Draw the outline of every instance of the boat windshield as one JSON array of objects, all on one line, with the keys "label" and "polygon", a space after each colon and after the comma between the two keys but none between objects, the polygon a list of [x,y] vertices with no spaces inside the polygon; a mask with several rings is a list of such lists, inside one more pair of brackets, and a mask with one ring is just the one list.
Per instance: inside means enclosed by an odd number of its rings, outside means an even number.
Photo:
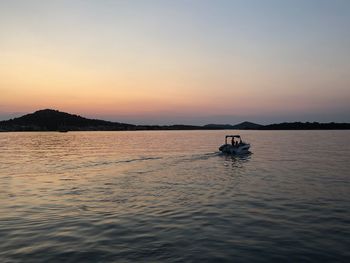
[{"label": "boat windshield", "polygon": [[227,140],[228,138],[232,138],[231,140],[231,144],[234,145],[235,145],[236,142],[239,143],[237,142],[239,141],[235,141],[235,138],[239,139],[240,143],[242,143],[241,136],[239,135],[226,135],[225,138],[225,144],[227,144]]}]

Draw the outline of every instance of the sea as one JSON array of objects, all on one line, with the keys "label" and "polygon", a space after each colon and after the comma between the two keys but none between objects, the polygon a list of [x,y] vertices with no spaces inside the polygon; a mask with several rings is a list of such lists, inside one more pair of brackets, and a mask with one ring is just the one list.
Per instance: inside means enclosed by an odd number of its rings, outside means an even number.
[{"label": "sea", "polygon": [[[140,131],[106,132],[38,132],[0,133],[0,262],[251,262],[350,262],[350,131],[245,131],[222,130],[218,131]],[[251,144],[251,153],[240,156],[221,155],[217,148],[224,143],[225,135],[240,133],[243,139]]]}]

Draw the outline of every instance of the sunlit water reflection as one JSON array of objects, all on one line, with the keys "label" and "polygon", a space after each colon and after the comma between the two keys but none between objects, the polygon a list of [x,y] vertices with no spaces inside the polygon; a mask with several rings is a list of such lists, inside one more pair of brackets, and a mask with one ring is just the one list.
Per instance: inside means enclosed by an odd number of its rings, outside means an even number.
[{"label": "sunlit water reflection", "polygon": [[118,261],[127,262],[241,262],[282,260],[291,262],[308,261],[347,261],[350,256],[350,131],[242,131],[243,137],[252,144],[252,154],[240,157],[221,155],[217,151],[228,131],[153,131],[149,132],[80,132],[58,133],[0,133],[0,262],[79,262]]}]

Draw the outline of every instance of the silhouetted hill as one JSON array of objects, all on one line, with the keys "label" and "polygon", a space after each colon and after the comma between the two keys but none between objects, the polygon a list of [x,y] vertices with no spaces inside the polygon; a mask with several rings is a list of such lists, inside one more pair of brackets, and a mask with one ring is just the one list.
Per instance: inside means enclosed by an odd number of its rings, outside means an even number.
[{"label": "silhouetted hill", "polygon": [[89,119],[76,115],[49,109],[41,110],[25,115],[21,117],[5,121],[0,121],[0,131],[111,131],[134,130],[190,130],[203,129],[199,126],[185,125],[171,125],[167,126],[151,125],[137,125],[93,119]]},{"label": "silhouetted hill", "polygon": [[76,115],[49,109],[41,110],[25,115],[21,117],[5,121],[0,121],[0,131],[112,131],[135,130],[210,130],[229,129],[252,130],[315,130],[350,129],[350,123],[326,123],[308,122],[304,123],[300,122],[273,124],[267,125],[261,125],[250,122],[243,122],[237,125],[223,124],[210,124],[202,126],[186,125],[170,125],[166,126],[154,125],[137,125],[115,122],[93,119],[89,119]]},{"label": "silhouetted hill", "polygon": [[259,129],[266,130],[333,130],[350,129],[350,123],[338,123],[330,122],[332,123],[305,122],[307,123],[297,122],[288,123],[284,122],[286,123],[272,124],[263,126]]},{"label": "silhouetted hill", "polygon": [[226,124],[210,124],[203,126],[204,128],[211,129],[240,129],[245,130],[258,129],[264,126],[250,122],[246,121],[239,124],[234,125]]},{"label": "silhouetted hill", "polygon": [[74,131],[79,130],[129,130],[134,129],[135,125],[105,121],[101,120],[89,119],[76,115],[66,113],[55,110],[50,109],[46,109],[37,111],[31,114],[24,115],[24,116],[6,121],[0,121],[0,130],[11,131],[47,131],[70,130]]},{"label": "silhouetted hill", "polygon": [[222,129],[232,129],[233,125],[229,124],[209,124],[202,126],[207,129],[215,129],[213,130]]},{"label": "silhouetted hill", "polygon": [[239,124],[233,126],[234,129],[243,129],[245,130],[258,129],[264,126],[259,124],[258,124],[246,121],[244,122],[243,122]]}]

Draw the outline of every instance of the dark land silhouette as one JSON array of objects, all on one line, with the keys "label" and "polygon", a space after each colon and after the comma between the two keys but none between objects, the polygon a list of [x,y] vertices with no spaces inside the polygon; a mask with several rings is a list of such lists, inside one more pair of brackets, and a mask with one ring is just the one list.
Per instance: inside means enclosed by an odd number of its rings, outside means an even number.
[{"label": "dark land silhouette", "polygon": [[234,125],[228,124],[208,124],[203,126],[203,128],[208,129],[235,129],[248,130],[259,129],[264,126],[259,124],[258,124],[246,121],[239,124]]},{"label": "dark land silhouette", "polygon": [[161,126],[155,125],[137,125],[93,119],[84,118],[78,115],[71,114],[50,109],[46,109],[44,110],[40,110],[30,114],[25,115],[21,117],[4,121],[0,121],[0,131],[60,131],[64,132],[69,131],[117,131],[140,130],[183,130],[200,129],[200,126],[180,125]]},{"label": "dark land silhouette", "polygon": [[123,131],[146,130],[217,130],[228,129],[251,130],[319,130],[346,129],[350,129],[350,123],[336,123],[300,122],[285,123],[262,125],[250,122],[244,122],[235,125],[225,124],[208,124],[203,126],[187,125],[138,125],[101,120],[84,118],[78,115],[71,114],[50,109],[45,109],[16,118],[4,121],[0,121],[0,131],[6,132],[15,131],[59,131],[63,132],[72,131]]},{"label": "dark land silhouette", "polygon": [[287,123],[289,122],[285,122],[283,123],[275,124],[271,124],[263,126],[259,129],[264,130],[333,130],[350,129],[350,123],[338,123],[332,122],[328,123],[308,122],[293,122]]}]

